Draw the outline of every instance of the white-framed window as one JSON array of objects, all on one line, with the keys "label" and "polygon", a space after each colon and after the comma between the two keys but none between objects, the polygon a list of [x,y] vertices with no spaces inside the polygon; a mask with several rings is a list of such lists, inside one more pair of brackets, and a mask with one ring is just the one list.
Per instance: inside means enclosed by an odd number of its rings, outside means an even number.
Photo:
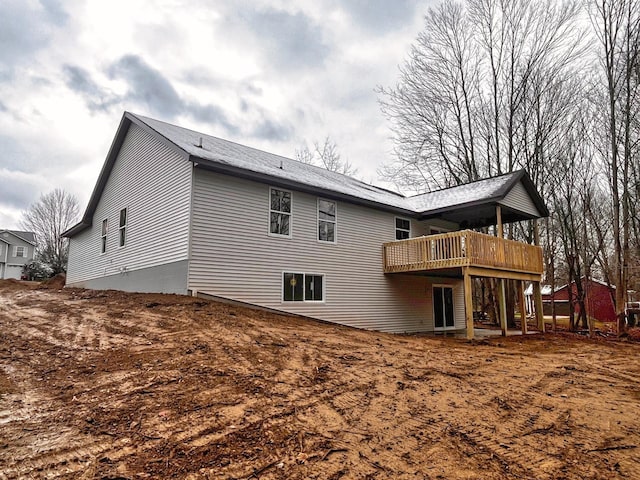
[{"label": "white-framed window", "polygon": [[283,302],[324,302],[324,291],[325,283],[323,274],[296,273],[288,272],[283,272]]},{"label": "white-framed window", "polygon": [[337,202],[318,198],[317,203],[318,229],[318,240],[322,242],[336,243],[337,233]]},{"label": "white-framed window", "polygon": [[14,246],[14,257],[17,257],[26,258],[27,256],[28,247],[22,246]]},{"label": "white-framed window", "polygon": [[120,209],[119,222],[119,247],[124,247],[126,242],[127,215],[127,208]]},{"label": "white-framed window", "polygon": [[292,196],[291,192],[275,188],[270,188],[269,221],[269,234],[271,235],[287,237],[291,237]]},{"label": "white-framed window", "polygon": [[107,243],[108,223],[108,219],[104,219],[102,222],[101,231],[101,254],[102,254],[106,253],[107,247]]},{"label": "white-framed window", "polygon": [[395,232],[396,240],[402,240],[407,239],[411,237],[411,221],[408,219],[399,217],[395,217]]}]

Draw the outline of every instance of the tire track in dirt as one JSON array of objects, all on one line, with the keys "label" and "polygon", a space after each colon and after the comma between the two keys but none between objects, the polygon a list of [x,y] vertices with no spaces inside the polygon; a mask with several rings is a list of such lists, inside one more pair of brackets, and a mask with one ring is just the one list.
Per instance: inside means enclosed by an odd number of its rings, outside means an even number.
[{"label": "tire track in dirt", "polygon": [[[0,285],[0,368],[12,393],[0,397],[0,435],[0,471],[10,464],[13,478],[45,477],[56,478],[135,478],[141,473],[157,478],[246,478],[257,471],[264,478],[312,479],[343,478],[482,478],[490,480],[524,478],[631,478],[638,473],[638,451],[605,449],[640,443],[640,422],[629,410],[637,384],[630,382],[638,368],[625,369],[620,361],[638,350],[627,345],[617,357],[617,349],[563,339],[503,339],[476,344],[453,340],[371,333],[175,296],[131,295],[118,292],[65,291],[59,292],[28,290],[7,294]],[[38,400],[21,406],[12,400],[29,396]],[[2,300],[8,295],[14,306],[8,311]],[[57,440],[75,434],[74,442]],[[609,368],[629,378],[618,378]],[[32,455],[37,464],[25,463]],[[588,388],[597,383],[598,393]]]},{"label": "tire track in dirt", "polygon": [[[63,467],[64,472],[59,473],[64,474],[83,471],[89,462],[112,451],[116,451],[128,443],[128,440],[113,441],[109,439],[93,439],[79,445],[75,445],[47,451],[18,461],[4,468],[2,474],[7,479],[16,479],[35,476],[39,476],[43,472],[54,472]],[[50,474],[46,478],[53,478]]]}]

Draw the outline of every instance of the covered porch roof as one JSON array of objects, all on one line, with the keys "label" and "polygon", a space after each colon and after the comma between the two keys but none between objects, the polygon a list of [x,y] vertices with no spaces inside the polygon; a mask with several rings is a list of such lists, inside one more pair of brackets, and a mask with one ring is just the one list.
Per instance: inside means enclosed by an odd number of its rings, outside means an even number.
[{"label": "covered porch roof", "polygon": [[[502,175],[407,198],[418,213],[420,219],[438,218],[459,224],[461,228],[477,228],[544,217],[549,216],[549,211],[526,171],[522,170]],[[501,218],[498,218],[498,206],[501,211]]]}]

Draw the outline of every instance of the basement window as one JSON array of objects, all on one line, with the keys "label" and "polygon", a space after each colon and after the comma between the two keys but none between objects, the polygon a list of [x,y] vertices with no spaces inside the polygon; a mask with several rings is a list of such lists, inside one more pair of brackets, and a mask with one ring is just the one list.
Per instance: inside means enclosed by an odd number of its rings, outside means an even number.
[{"label": "basement window", "polygon": [[324,301],[324,275],[317,274],[290,273],[286,272],[283,275],[283,300],[286,302],[320,302]]}]

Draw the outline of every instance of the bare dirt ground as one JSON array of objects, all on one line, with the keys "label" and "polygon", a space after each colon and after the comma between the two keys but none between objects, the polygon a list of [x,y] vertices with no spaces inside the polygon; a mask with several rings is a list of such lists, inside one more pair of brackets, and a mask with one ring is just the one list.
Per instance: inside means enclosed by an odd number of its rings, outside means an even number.
[{"label": "bare dirt ground", "polygon": [[640,478],[640,345],[632,342],[593,341],[566,334],[499,338],[474,343],[459,339],[393,335],[362,331],[185,297],[46,288],[0,281],[0,478],[136,479],[140,478],[231,479],[267,478],[278,479],[539,479]]}]

